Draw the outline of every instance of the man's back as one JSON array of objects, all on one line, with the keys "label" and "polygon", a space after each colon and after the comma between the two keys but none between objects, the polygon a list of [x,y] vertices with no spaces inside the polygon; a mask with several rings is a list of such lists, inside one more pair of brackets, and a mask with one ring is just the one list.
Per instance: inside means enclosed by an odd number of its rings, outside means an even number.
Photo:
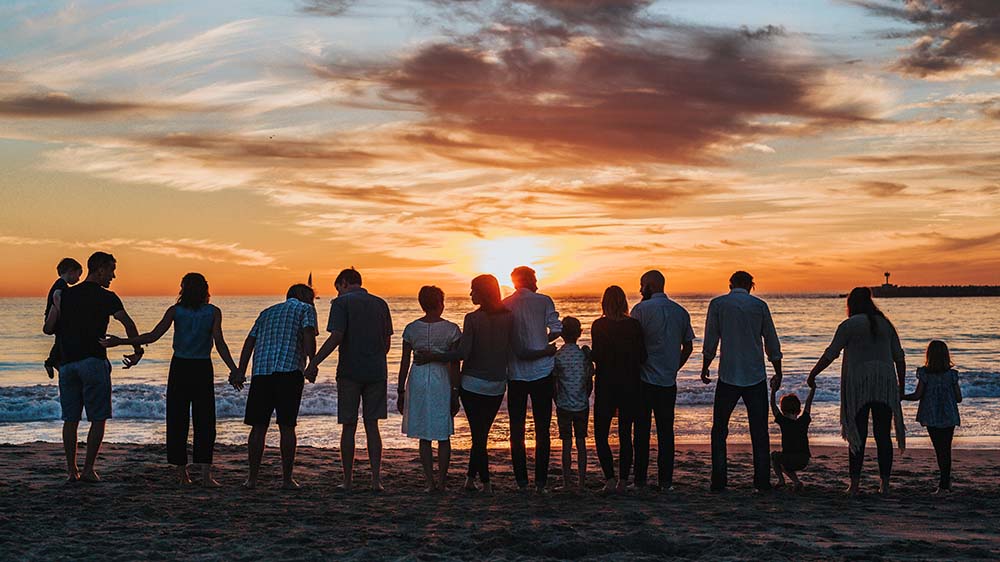
[{"label": "man's back", "polygon": [[98,341],[106,335],[110,317],[124,309],[121,301],[115,293],[91,281],[85,281],[77,285],[62,290],[59,317],[56,332],[61,351],[61,361],[65,364],[88,358],[107,359],[107,351]]},{"label": "man's back", "polygon": [[642,381],[652,384],[667,387],[676,385],[676,375],[680,367],[681,347],[685,342],[693,341],[694,336],[689,313],[682,306],[668,298],[664,293],[656,293],[648,299],[636,304],[633,308],[630,315],[642,324],[648,358],[642,368]]},{"label": "man's back", "polygon": [[[546,295],[522,288],[503,300],[505,306],[513,312],[515,336],[519,341],[519,348],[523,350],[542,350],[549,344],[549,333],[561,333],[562,325],[552,299]],[[529,360],[523,360],[512,356],[509,363],[511,380],[529,381],[538,380],[551,374],[555,365],[554,358],[550,356]]]},{"label": "man's back", "polygon": [[301,332],[303,328],[316,326],[316,317],[315,308],[294,298],[289,298],[284,302],[275,304],[261,312],[249,334],[256,339],[253,358],[253,375],[268,375],[278,372],[287,372],[304,369],[305,356],[302,345]]},{"label": "man's back", "polygon": [[359,288],[342,294],[332,301],[328,328],[329,332],[338,331],[343,333],[343,339],[339,347],[339,359],[337,369],[337,378],[343,377],[359,382],[375,382],[387,379],[387,364],[386,360],[388,339],[393,333],[390,311],[386,301]]},{"label": "man's back", "polygon": [[738,386],[750,386],[766,379],[764,360],[764,345],[766,345],[768,357],[773,361],[781,358],[780,346],[768,306],[763,300],[751,295],[745,289],[735,288],[728,294],[717,297],[710,302],[706,323],[704,350],[706,357],[713,358],[721,338],[721,358],[719,374],[721,382]]}]

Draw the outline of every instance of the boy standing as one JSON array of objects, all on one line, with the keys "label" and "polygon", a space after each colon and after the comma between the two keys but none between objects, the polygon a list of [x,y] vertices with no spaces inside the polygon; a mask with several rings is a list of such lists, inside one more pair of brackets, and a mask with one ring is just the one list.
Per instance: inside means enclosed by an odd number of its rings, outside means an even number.
[{"label": "boy standing", "polygon": [[[62,291],[79,282],[83,272],[82,266],[79,262],[72,258],[67,258],[62,259],[57,265],[57,270],[58,278],[49,290],[47,298],[47,302],[45,310],[45,318],[47,318],[55,300],[57,295],[61,295]],[[59,368],[60,360],[58,341],[56,341],[50,351],[50,353],[44,363],[44,367],[50,379],[54,379],[55,369]]]},{"label": "boy standing", "polygon": [[562,464],[564,487],[569,489],[574,435],[577,449],[578,471],[578,488],[583,490],[585,483],[587,460],[586,442],[589,411],[589,399],[593,386],[592,378],[593,372],[589,347],[578,347],[577,342],[582,332],[581,324],[577,318],[566,316],[562,321],[562,331],[561,336],[565,343],[555,355],[554,377],[556,386],[556,403],[559,437],[562,443]]},{"label": "boy standing", "polygon": [[784,487],[784,475],[788,476],[794,486],[794,491],[800,491],[803,486],[799,480],[796,473],[808,465],[810,458],[810,453],[808,437],[808,427],[811,421],[810,412],[816,389],[811,387],[803,410],[798,397],[794,394],[787,394],[781,397],[780,406],[776,402],[776,388],[772,388],[771,395],[771,408],[781,432],[782,449],[771,453],[772,465],[778,481],[777,487]]}]

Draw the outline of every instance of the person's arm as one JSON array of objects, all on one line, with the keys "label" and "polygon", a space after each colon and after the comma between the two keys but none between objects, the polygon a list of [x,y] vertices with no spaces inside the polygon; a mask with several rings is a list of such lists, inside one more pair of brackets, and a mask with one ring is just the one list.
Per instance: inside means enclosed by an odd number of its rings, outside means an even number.
[{"label": "person's arm", "polygon": [[923,394],[925,390],[925,385],[923,381],[918,381],[916,389],[913,393],[905,394],[902,397],[903,400],[912,401],[918,401],[922,399]]},{"label": "person's arm", "polygon": [[777,421],[783,415],[780,410],[777,403],[776,395],[777,389],[772,386],[770,394],[770,404],[772,412]]},{"label": "person's arm", "polygon": [[[300,330],[300,336],[302,344],[303,353],[308,363],[311,363],[316,355],[316,350],[317,328],[314,326],[303,326]],[[316,373],[313,373],[311,378],[308,379],[310,383],[315,383],[316,377]]]},{"label": "person's arm", "polygon": [[217,352],[230,370],[230,375],[234,372],[238,371],[238,367],[233,358],[231,352],[225,339],[222,327],[222,314],[220,309],[216,308],[214,312],[213,326],[212,330],[213,338]]},{"label": "person's arm", "polygon": [[839,357],[842,350],[846,347],[849,337],[847,325],[847,321],[840,323],[837,329],[833,340],[814,366],[811,370],[807,380],[807,385],[811,388],[815,387],[815,380],[819,374],[832,364],[833,361]]},{"label": "person's arm", "polygon": [[719,331],[718,307],[713,299],[709,305],[706,317],[705,333],[703,343],[703,362],[701,375],[701,379],[704,384],[708,384],[711,382],[710,375],[710,367],[717,354],[720,337]]},{"label": "person's arm", "polygon": [[311,359],[305,371],[305,376],[314,380],[318,371],[318,367],[343,341],[347,325],[347,311],[341,299],[335,299],[331,304],[330,314],[327,328],[330,334],[319,350],[314,355]]},{"label": "person's arm", "polygon": [[[124,328],[129,338],[137,338],[139,335],[136,325],[125,310],[121,309],[112,315]],[[133,344],[133,353],[129,355],[124,355],[123,360],[124,368],[127,369],[137,365],[142,359],[144,352],[143,348],[137,344]]]},{"label": "person's arm", "polygon": [[811,415],[811,409],[814,399],[816,391],[816,387],[811,387],[804,406],[804,413]]},{"label": "person's arm", "polygon": [[561,321],[551,298],[547,298],[546,305],[546,324],[548,332],[548,342],[552,342],[559,338],[563,329]]},{"label": "person's arm", "polygon": [[774,369],[774,374],[770,383],[772,388],[776,389],[780,388],[783,377],[782,366],[782,353],[780,343],[769,307],[764,303],[764,310],[762,328],[762,337],[766,354]]},{"label": "person's arm", "polygon": [[109,336],[100,342],[104,347],[109,348],[124,345],[132,345],[137,346],[154,343],[162,337],[170,327],[174,319],[175,315],[176,305],[172,305],[166,311],[160,322],[149,332],[135,337],[120,338],[116,336]]},{"label": "person's arm", "polygon": [[251,332],[246,338],[241,351],[239,363],[237,367],[237,372],[230,374],[230,383],[236,390],[242,390],[246,381],[246,372],[255,349],[256,338],[255,335],[255,330],[251,330]]},{"label": "person's arm", "polygon": [[54,335],[57,327],[61,308],[61,290],[53,294],[53,304],[49,311],[43,326],[43,333],[47,335]]},{"label": "person's arm", "polygon": [[[404,404],[404,397],[406,385],[406,380],[410,369],[412,348],[411,344],[404,339],[402,345],[402,352],[398,374],[397,393],[397,408],[400,414],[403,414]],[[454,387],[453,382],[451,387]]]},{"label": "person's arm", "polygon": [[696,338],[692,328],[689,315],[688,316],[685,310],[685,337],[681,347],[681,353],[678,368],[678,372],[684,367],[693,352],[693,340]]}]

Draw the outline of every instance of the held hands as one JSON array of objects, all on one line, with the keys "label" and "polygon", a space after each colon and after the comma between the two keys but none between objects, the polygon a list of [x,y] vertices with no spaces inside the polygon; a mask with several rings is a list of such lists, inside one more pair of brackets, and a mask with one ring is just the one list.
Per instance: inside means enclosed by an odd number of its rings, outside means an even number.
[{"label": "held hands", "polygon": [[405,389],[397,389],[397,399],[396,401],[397,405],[397,409],[400,414],[404,413]]},{"label": "held hands", "polygon": [[318,367],[314,364],[309,364],[306,368],[303,374],[305,379],[314,384],[318,375]]},{"label": "held hands", "polygon": [[457,415],[460,409],[460,405],[459,394],[458,389],[453,389],[451,395],[451,416],[453,417]]},{"label": "held hands", "polygon": [[235,390],[241,391],[244,387],[246,380],[246,375],[242,372],[238,370],[233,370],[230,374],[228,382]]},{"label": "held hands", "polygon": [[703,367],[701,374],[701,380],[705,385],[710,384],[711,381],[710,376],[710,371],[708,367]]},{"label": "held hands", "polygon": [[123,355],[122,362],[124,366],[124,369],[128,369],[138,364],[141,360],[144,354],[143,348],[137,348],[135,352],[131,354]]},{"label": "held hands", "polygon": [[104,338],[99,340],[100,345],[106,348],[110,348],[119,346],[124,344],[123,339],[117,336],[109,335]]},{"label": "held hands", "polygon": [[782,380],[782,376],[777,374],[770,379],[770,388],[772,392],[776,392],[780,388]]}]

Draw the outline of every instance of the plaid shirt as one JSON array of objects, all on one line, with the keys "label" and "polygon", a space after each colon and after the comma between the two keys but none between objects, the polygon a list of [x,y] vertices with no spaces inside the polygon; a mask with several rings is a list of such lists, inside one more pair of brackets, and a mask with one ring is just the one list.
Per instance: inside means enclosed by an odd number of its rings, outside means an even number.
[{"label": "plaid shirt", "polygon": [[302,328],[317,328],[316,309],[310,304],[304,303],[294,298],[289,298],[283,303],[276,304],[264,310],[259,316],[250,332],[249,336],[256,338],[253,356],[252,376],[267,375],[304,369],[306,360],[300,335]]}]

